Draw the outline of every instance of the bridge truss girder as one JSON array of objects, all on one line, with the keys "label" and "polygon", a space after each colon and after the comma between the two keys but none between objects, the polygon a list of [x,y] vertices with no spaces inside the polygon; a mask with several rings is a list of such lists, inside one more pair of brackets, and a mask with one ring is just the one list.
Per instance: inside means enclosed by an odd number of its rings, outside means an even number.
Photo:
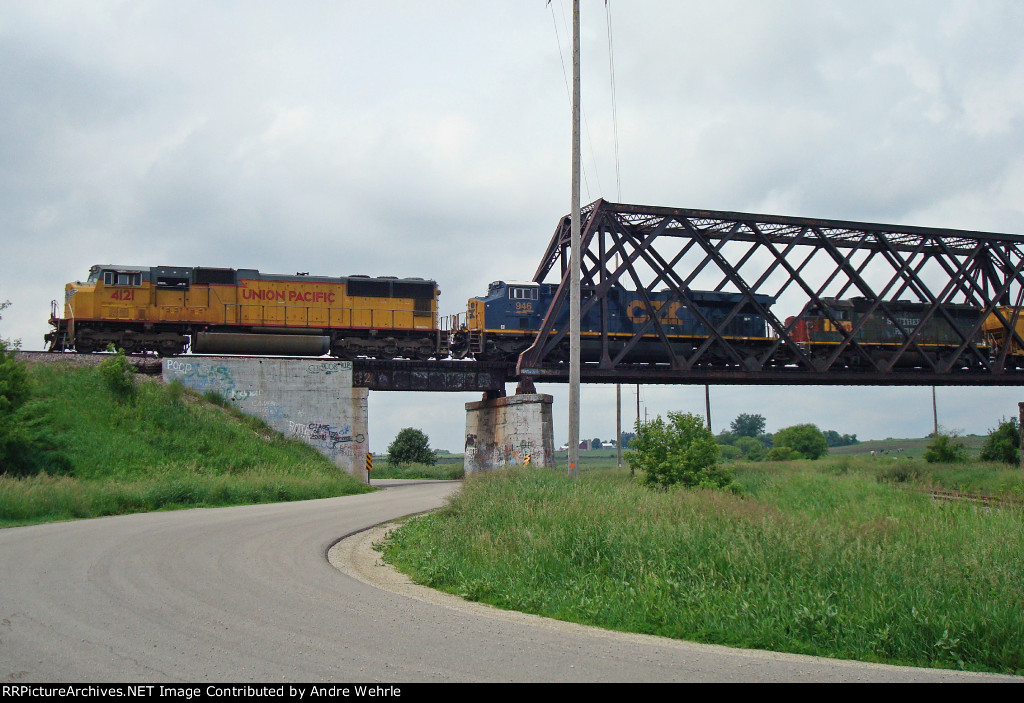
[{"label": "bridge truss girder", "polygon": [[[599,311],[600,329],[590,330],[591,360],[583,365],[584,380],[597,382],[963,385],[986,384],[1024,385],[1024,342],[1016,325],[1024,297],[1024,237],[1018,235],[620,204],[597,200],[582,210],[581,315]],[[516,374],[532,380],[564,380],[567,328],[554,322],[568,317],[570,222],[568,215],[559,223],[533,279],[540,284],[557,275],[558,289],[531,348],[520,356]],[[830,344],[808,344],[793,338],[800,312],[817,309],[840,337]],[[728,292],[741,296],[726,316],[713,324],[694,301],[694,291]],[[681,348],[666,319],[675,305],[692,312],[704,333]],[[614,295],[635,294],[640,328],[626,333],[610,324]],[[737,338],[724,330],[736,316],[752,310],[766,320],[764,339]],[[868,310],[857,323],[839,319],[827,301],[857,298]],[[884,344],[872,344],[860,333],[870,319],[890,327],[896,335]],[[929,324],[947,325],[954,338],[940,349],[924,338]],[[631,354],[640,344],[661,349],[659,361],[633,364]],[[951,310],[957,305],[976,308],[977,320],[958,319]],[[1002,333],[998,342],[984,332],[985,319],[998,320]],[[909,320],[899,311],[905,301],[920,306],[920,318]],[[658,305],[652,299],[656,291],[663,298]],[[765,305],[764,295],[776,301]]]}]

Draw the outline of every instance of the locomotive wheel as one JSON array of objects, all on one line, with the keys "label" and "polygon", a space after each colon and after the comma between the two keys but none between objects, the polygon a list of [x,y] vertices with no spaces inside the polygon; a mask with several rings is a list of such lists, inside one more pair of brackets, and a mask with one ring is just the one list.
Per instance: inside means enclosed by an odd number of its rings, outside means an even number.
[{"label": "locomotive wheel", "polygon": [[465,359],[469,354],[469,343],[468,336],[463,332],[457,332],[452,338],[449,353],[453,359]]},{"label": "locomotive wheel", "polygon": [[428,360],[434,357],[436,352],[432,344],[426,341],[422,341],[414,347],[411,357],[417,360]]},{"label": "locomotive wheel", "polygon": [[159,344],[157,352],[159,356],[163,357],[168,356],[173,356],[184,353],[185,349],[184,345],[169,341],[164,341]]}]

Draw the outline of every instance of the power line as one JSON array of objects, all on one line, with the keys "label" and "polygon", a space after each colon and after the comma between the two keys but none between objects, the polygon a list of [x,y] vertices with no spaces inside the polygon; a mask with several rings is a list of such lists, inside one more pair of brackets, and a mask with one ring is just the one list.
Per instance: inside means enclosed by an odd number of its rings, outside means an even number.
[{"label": "power line", "polygon": [[616,183],[617,203],[622,201],[620,169],[618,124],[617,113],[617,99],[614,62],[614,49],[610,0],[605,0],[607,36],[609,63],[610,91],[611,95],[614,152]]},{"label": "power line", "polygon": [[[597,165],[596,151],[594,147],[586,111],[580,106],[583,124],[593,164],[593,170],[599,195],[603,193],[603,189],[600,179],[600,170]],[[571,90],[569,86],[569,79],[562,47],[557,20],[554,8],[549,0],[548,5],[551,10],[560,59],[563,71],[563,77],[566,87],[568,99],[571,105],[572,97]],[[587,173],[587,169],[581,166],[583,185],[587,192],[588,202],[593,200],[589,187],[589,179]],[[563,30],[567,32],[565,16],[565,8],[563,3],[562,8]]]}]

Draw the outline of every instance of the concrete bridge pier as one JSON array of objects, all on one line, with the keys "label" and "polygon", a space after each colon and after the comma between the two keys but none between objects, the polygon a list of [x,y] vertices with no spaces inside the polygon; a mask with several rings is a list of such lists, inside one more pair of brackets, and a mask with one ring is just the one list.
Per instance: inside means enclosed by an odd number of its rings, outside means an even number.
[{"label": "concrete bridge pier", "polygon": [[369,450],[368,431],[368,388],[353,387],[353,362],[327,359],[292,359],[196,356],[163,359],[162,376],[165,382],[179,381],[185,386],[200,393],[215,392],[243,412],[261,418],[273,429],[302,440],[330,458],[338,467],[364,482],[368,480],[366,469],[366,454]]},{"label": "concrete bridge pier", "polygon": [[552,395],[525,393],[507,397],[489,398],[476,402],[466,403],[465,470],[467,474],[526,463],[532,466],[554,467],[553,451]]}]

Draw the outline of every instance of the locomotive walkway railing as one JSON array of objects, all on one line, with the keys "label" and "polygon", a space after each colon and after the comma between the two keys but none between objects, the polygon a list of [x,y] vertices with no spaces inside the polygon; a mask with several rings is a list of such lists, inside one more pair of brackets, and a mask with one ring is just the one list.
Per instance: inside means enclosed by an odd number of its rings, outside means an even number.
[{"label": "locomotive walkway railing", "polygon": [[[599,200],[584,208],[581,258],[582,316],[597,314],[601,322],[585,351],[584,381],[663,383],[681,382],[846,384],[1024,384],[1024,319],[1019,315],[1024,299],[1024,237],[1018,235],[620,204]],[[565,373],[566,324],[555,323],[568,317],[569,217],[559,223],[533,279],[560,284],[532,347],[520,356],[516,374],[527,379],[561,381]],[[764,338],[738,337],[726,331],[738,316],[762,318],[766,332]],[[732,294],[724,307],[712,310],[702,300],[701,290]],[[680,336],[680,309],[702,332],[695,339]],[[622,310],[623,291],[630,291],[632,309]]]}]

